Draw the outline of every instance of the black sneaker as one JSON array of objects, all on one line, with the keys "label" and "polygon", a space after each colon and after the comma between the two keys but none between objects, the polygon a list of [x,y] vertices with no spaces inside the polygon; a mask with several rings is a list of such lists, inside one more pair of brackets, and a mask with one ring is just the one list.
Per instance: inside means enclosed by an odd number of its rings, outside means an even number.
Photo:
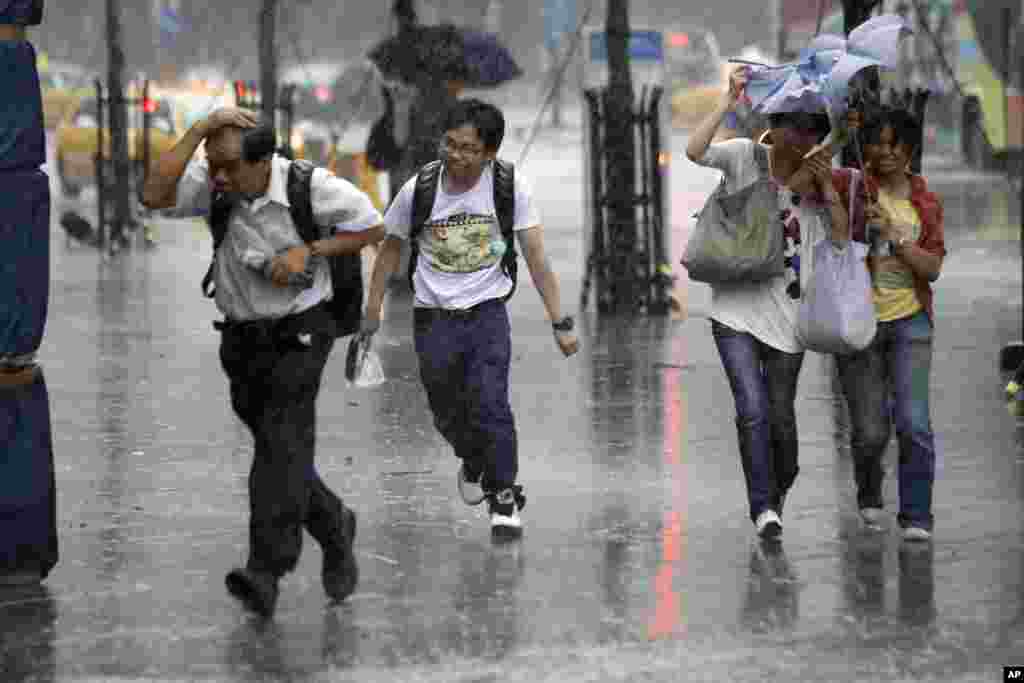
[{"label": "black sneaker", "polygon": [[246,608],[266,618],[271,617],[275,611],[278,594],[278,579],[270,573],[256,571],[248,569],[234,569],[226,577],[226,585],[230,594],[241,601]]},{"label": "black sneaker", "polygon": [[522,534],[522,523],[519,513],[525,501],[520,492],[520,487],[506,488],[489,495],[488,500],[491,523],[492,537],[498,539],[519,538]]},{"label": "black sneaker", "polygon": [[332,601],[339,602],[347,598],[355,589],[358,582],[358,568],[353,548],[356,531],[356,514],[346,506],[342,508],[342,536],[334,547],[324,547],[323,553],[322,582],[326,593]]}]

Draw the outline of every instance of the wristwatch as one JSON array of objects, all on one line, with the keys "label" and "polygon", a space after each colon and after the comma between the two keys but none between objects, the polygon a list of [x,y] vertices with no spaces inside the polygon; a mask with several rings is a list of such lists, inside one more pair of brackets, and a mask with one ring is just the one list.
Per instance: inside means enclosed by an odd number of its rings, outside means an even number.
[{"label": "wristwatch", "polygon": [[566,317],[552,323],[552,328],[557,332],[571,332],[574,328],[574,319],[570,316],[564,316]]}]

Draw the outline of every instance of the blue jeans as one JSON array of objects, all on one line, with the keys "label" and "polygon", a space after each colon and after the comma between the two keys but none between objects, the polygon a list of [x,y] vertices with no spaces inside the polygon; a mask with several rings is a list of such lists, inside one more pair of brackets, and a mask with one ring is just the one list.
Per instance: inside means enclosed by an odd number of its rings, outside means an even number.
[{"label": "blue jeans", "polygon": [[510,323],[504,301],[490,300],[467,312],[451,312],[438,309],[417,308],[414,312],[415,346],[419,360],[421,378],[437,429],[452,446],[456,456],[462,459],[470,475],[482,472],[484,490],[497,491],[514,486],[518,472],[517,436],[509,399],[509,377],[511,354]]},{"label": "blue jeans", "polygon": [[713,320],[712,333],[733,393],[741,461],[746,481],[751,519],[755,520],[766,509],[779,510],[781,499],[792,485],[798,473],[798,441],[794,403],[804,353],[789,354],[770,347],[748,333],[742,333]]},{"label": "blue jeans", "polygon": [[836,357],[840,378],[849,409],[852,426],[852,450],[859,508],[882,507],[883,458],[894,421],[899,447],[898,483],[899,487],[899,522],[902,527],[912,526],[933,529],[932,496],[936,457],[929,402],[929,379],[932,355],[933,325],[924,311],[910,317],[890,322],[879,322],[875,339],[867,349],[858,353]]}]

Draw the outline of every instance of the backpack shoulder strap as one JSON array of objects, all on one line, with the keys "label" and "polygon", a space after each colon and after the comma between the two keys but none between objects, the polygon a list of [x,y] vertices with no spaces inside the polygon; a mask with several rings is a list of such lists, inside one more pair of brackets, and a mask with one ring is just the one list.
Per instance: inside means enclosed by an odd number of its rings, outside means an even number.
[{"label": "backpack shoulder strap", "polygon": [[410,244],[415,243],[423,227],[429,219],[433,206],[441,173],[442,161],[433,161],[422,167],[418,173],[413,195],[410,233],[409,238]]},{"label": "backpack shoulder strap", "polygon": [[319,238],[313,214],[311,196],[311,185],[313,172],[316,168],[312,163],[300,159],[291,162],[286,186],[292,220],[301,238],[307,243],[313,242]]},{"label": "backpack shoulder strap", "polygon": [[494,198],[495,208],[502,235],[507,242],[513,239],[515,216],[515,168],[513,163],[497,159],[493,162],[494,188]]},{"label": "backpack shoulder strap", "polygon": [[516,291],[518,265],[514,234],[515,216],[515,169],[514,164],[496,158],[492,165],[493,169],[494,202],[496,214],[506,249],[502,257],[502,269],[512,282],[512,288],[505,297],[506,302]]},{"label": "backpack shoulder strap", "polygon": [[214,265],[219,248],[227,234],[231,214],[236,204],[236,197],[223,193],[218,193],[213,196],[207,220],[213,243],[213,259],[201,283],[202,293],[208,298],[212,298],[215,293],[213,279]]},{"label": "backpack shoulder strap", "polygon": [[417,174],[413,196],[409,240],[410,254],[408,268],[408,282],[411,291],[415,291],[414,282],[414,274],[418,258],[419,249],[418,238],[432,211],[440,178],[442,162],[438,160],[424,165]]}]

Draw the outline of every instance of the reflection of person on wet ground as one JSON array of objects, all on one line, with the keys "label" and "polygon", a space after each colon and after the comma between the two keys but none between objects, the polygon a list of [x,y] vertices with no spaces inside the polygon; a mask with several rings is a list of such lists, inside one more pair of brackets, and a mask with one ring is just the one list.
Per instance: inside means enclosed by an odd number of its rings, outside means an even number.
[{"label": "reflection of person on wet ground", "polygon": [[48,588],[38,583],[33,585],[7,586],[0,584],[0,652],[2,656],[0,667],[4,681],[45,681],[54,680],[56,666],[54,645],[55,627],[58,612],[56,602]]},{"label": "reflection of person on wet ground", "polygon": [[[314,469],[316,400],[326,360],[334,342],[334,320],[325,303],[334,295],[327,257],[356,252],[383,237],[382,218],[367,196],[345,180],[316,168],[310,182],[311,209],[322,239],[306,244],[293,222],[287,192],[291,162],[277,154],[274,127],[259,123],[245,109],[218,109],[192,127],[175,146],[158,160],[144,188],[143,201],[150,208],[171,208],[178,214],[209,213],[214,192],[239,198],[228,213],[225,237],[216,252],[213,271],[216,303],[223,316],[220,357],[229,381],[233,409],[254,435],[255,451],[249,482],[251,519],[249,556],[245,568],[233,570],[227,577],[228,590],[253,610],[267,617],[275,611],[279,578],[296,567],[305,527],[324,549],[323,580],[325,590],[333,600],[344,600],[356,587],[357,569],[352,547],[356,528],[355,515],[324,483]],[[205,157],[193,158],[199,144],[205,140]],[[308,273],[312,284],[295,279]],[[259,251],[269,245],[271,253]]]},{"label": "reflection of person on wet ground", "polygon": [[[438,172],[435,199],[417,237],[410,264],[415,303],[414,334],[421,375],[436,426],[462,461],[458,482],[464,501],[474,506],[488,500],[493,535],[516,536],[521,533],[520,511],[525,501],[519,485],[516,430],[508,396],[512,340],[506,301],[515,288],[505,255],[515,258],[514,245],[504,241],[495,204],[496,157],[505,133],[504,115],[495,106],[472,99],[461,102],[450,114],[441,143],[443,161]],[[563,317],[558,282],[545,253],[539,216],[522,173],[514,172],[514,187],[507,189],[514,232],[553,326],[554,341],[565,356],[574,354],[578,345],[570,316]],[[412,233],[413,199],[419,173],[405,184],[386,214],[387,238],[377,257],[368,298],[362,336],[370,338],[379,327],[386,281],[399,265],[402,247]]]},{"label": "reflection of person on wet ground", "polygon": [[[795,330],[801,289],[806,286],[810,270],[799,265],[812,263],[813,248],[830,226],[847,223],[847,214],[832,185],[830,160],[834,150],[827,148],[805,161],[803,156],[830,131],[825,113],[778,113],[769,115],[771,144],[767,146],[742,137],[711,144],[726,114],[735,107],[745,88],[747,76],[742,66],[731,73],[728,87],[715,110],[701,123],[690,138],[686,152],[690,161],[723,171],[726,193],[733,193],[756,182],[763,174],[760,153],[766,151],[771,177],[778,183],[779,220],[770,223],[770,229],[783,231],[786,242],[786,269],[783,275],[764,281],[712,285],[711,330],[734,396],[741,460],[746,482],[750,516],[760,537],[773,538],[782,533],[781,517],[784,501],[798,474],[798,441],[794,401],[804,352]],[[831,236],[835,241],[846,238],[833,228]]]},{"label": "reflection of person on wet ground", "polygon": [[755,632],[771,632],[793,629],[799,617],[798,587],[796,578],[781,543],[777,541],[759,541],[751,549],[747,587],[742,609],[741,620],[746,627]]},{"label": "reflection of person on wet ground", "polygon": [[935,601],[934,550],[932,544],[902,544],[899,553],[899,602],[901,618],[908,626],[930,626],[937,616]]},{"label": "reflection of person on wet ground", "polygon": [[[928,541],[933,529],[932,496],[936,455],[929,400],[934,320],[932,283],[939,277],[945,252],[942,202],[928,187],[925,179],[908,171],[913,151],[921,139],[920,125],[908,112],[888,108],[864,123],[862,138],[867,182],[860,184],[854,211],[853,239],[871,244],[869,259],[878,329],[872,344],[862,352],[837,357],[838,368],[852,423],[852,449],[859,511],[866,526],[879,527],[884,519],[882,492],[884,475],[883,462],[894,422],[898,443],[899,524],[906,540]],[[849,196],[850,169],[835,171],[835,182],[845,202]]]}]

